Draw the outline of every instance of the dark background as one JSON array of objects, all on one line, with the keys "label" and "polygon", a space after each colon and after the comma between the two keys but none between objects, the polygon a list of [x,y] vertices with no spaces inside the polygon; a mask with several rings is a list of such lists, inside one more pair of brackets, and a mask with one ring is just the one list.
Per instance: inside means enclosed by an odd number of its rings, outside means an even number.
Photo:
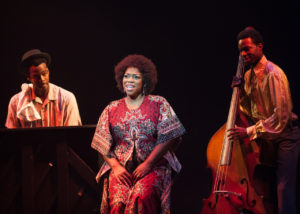
[{"label": "dark background", "polygon": [[[26,1],[18,2],[14,0],[2,4],[0,11],[1,35],[1,83],[0,127],[4,127],[9,99],[18,92],[24,79],[17,71],[21,57],[27,50],[37,48],[52,55],[52,63],[50,67],[50,81],[74,93],[77,100],[83,124],[96,124],[100,113],[111,100],[119,99],[122,95],[115,87],[113,68],[126,55],[134,53],[142,54],[152,59],[157,66],[159,81],[154,93],[165,97],[172,106],[187,130],[184,140],[177,154],[183,165],[183,169],[173,188],[172,202],[174,213],[200,213],[202,199],[209,195],[211,186],[211,177],[210,170],[206,168],[206,147],[211,136],[226,120],[232,92],[230,86],[232,78],[236,71],[238,56],[236,37],[237,33],[250,25],[261,31],[265,41],[264,51],[267,58],[280,66],[289,78],[294,105],[294,112],[300,115],[299,82],[299,7],[287,1],[276,3],[269,1],[201,1],[197,2],[182,1],[177,3],[165,1],[158,2],[150,1],[111,1],[79,0],[45,1]],[[89,141],[84,146],[91,146]]]}]

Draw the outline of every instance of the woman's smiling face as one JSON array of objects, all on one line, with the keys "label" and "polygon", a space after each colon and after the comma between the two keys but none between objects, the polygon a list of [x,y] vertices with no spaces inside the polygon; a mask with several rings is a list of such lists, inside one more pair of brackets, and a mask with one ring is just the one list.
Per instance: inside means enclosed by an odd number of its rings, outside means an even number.
[{"label": "woman's smiling face", "polygon": [[127,96],[129,96],[133,98],[135,98],[141,94],[143,90],[143,80],[141,72],[136,68],[134,67],[128,67],[125,72],[123,78],[123,87]]}]

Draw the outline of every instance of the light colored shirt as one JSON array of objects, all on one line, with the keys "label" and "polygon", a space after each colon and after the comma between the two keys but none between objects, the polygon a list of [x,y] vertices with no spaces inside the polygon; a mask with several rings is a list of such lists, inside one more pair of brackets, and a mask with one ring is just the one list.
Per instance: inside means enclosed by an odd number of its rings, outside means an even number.
[{"label": "light colored shirt", "polygon": [[[5,126],[8,128],[20,128],[43,127],[68,126],[77,126],[82,125],[80,116],[76,100],[74,94],[60,87],[53,84],[49,83],[49,92],[47,97],[43,103],[40,98],[35,96],[33,89],[33,85],[24,83],[21,87],[21,92],[20,92],[12,97],[9,104],[7,118]],[[42,107],[39,113],[35,107],[35,103],[40,103]]]},{"label": "light colored shirt", "polygon": [[285,74],[279,66],[267,60],[264,55],[257,64],[246,72],[244,78],[245,82],[244,87],[245,95],[240,97],[240,110],[253,119],[252,120],[256,124],[247,128],[247,132],[251,140],[253,140],[259,137],[266,139],[273,139],[279,136],[292,120],[296,120],[297,116],[292,111],[293,106],[289,87],[289,83]]}]

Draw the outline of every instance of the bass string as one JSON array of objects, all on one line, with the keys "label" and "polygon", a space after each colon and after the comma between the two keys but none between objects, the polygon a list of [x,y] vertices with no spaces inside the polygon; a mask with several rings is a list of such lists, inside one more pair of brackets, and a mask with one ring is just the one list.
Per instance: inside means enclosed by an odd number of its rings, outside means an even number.
[{"label": "bass string", "polygon": [[221,190],[225,190],[226,184],[227,174],[228,176],[228,170],[229,166],[227,165],[223,166],[220,164],[221,160],[221,156],[219,162],[217,169],[216,178],[214,184],[214,191]]},{"label": "bass string", "polygon": [[214,192],[218,190],[219,186],[219,181],[220,177],[219,179],[221,172],[221,168],[220,170],[221,166],[220,164],[221,158],[220,156],[219,163],[217,169],[216,176],[214,184],[214,190],[213,188]]}]

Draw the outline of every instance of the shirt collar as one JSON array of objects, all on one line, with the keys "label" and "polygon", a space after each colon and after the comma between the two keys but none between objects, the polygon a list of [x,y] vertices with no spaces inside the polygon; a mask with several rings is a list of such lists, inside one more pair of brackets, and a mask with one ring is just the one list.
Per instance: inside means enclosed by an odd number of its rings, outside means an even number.
[{"label": "shirt collar", "polygon": [[259,61],[253,68],[255,75],[258,77],[262,76],[266,67],[267,63],[267,60],[264,54],[261,59]]}]

